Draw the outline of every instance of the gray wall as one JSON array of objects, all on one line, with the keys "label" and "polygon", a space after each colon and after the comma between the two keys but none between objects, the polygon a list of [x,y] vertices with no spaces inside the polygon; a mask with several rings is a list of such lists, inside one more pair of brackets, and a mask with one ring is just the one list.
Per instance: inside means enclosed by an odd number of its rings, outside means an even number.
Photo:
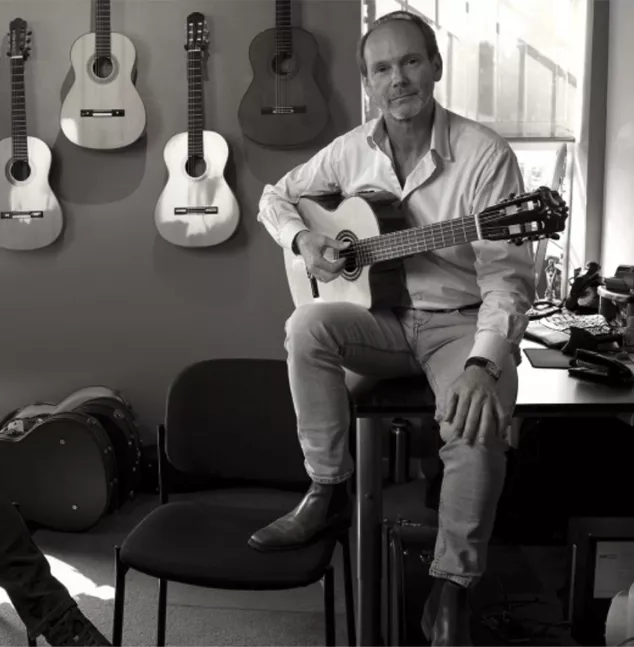
[{"label": "gray wall", "polygon": [[[6,32],[13,17],[23,17],[33,29],[32,55],[26,66],[28,133],[44,140],[53,152],[52,186],[63,207],[66,226],[63,236],[55,245],[33,252],[0,251],[0,282],[2,294],[0,385],[0,415],[35,401],[57,402],[78,387],[100,383],[122,391],[137,411],[144,438],[153,437],[155,424],[162,419],[165,393],[172,377],[189,362],[216,357],[283,358],[283,323],[292,310],[280,249],[255,219],[262,187],[303,161],[338,134],[360,123],[361,95],[354,54],[361,23],[361,0],[305,0],[295,9],[294,22],[315,34],[322,59],[317,78],[329,102],[331,122],[325,135],[311,147],[293,151],[263,150],[243,139],[237,119],[238,105],[252,78],[247,47],[258,32],[274,25],[274,0],[113,0],[112,28],[132,38],[138,53],[138,87],[148,112],[147,137],[125,151],[91,151],[78,148],[66,140],[59,127],[60,106],[73,80],[68,50],[76,38],[91,29],[91,3],[86,0],[4,0],[0,5],[0,27]],[[210,26],[211,43],[205,87],[206,127],[226,137],[231,153],[226,174],[240,204],[242,219],[236,236],[225,244],[200,251],[171,246],[156,233],[153,208],[166,180],[162,149],[171,135],[187,129],[185,19],[191,11],[205,12]],[[4,55],[0,64],[0,137],[10,136],[9,59]]]}]

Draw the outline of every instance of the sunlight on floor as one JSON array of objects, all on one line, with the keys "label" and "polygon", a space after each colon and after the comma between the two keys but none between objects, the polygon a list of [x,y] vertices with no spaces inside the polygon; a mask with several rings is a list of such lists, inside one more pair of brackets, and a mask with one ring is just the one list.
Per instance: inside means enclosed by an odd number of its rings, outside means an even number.
[{"label": "sunlight on floor", "polygon": [[[63,583],[69,591],[70,595],[75,598],[80,595],[90,596],[104,600],[114,599],[114,587],[108,585],[98,586],[90,579],[82,574],[74,567],[50,555],[46,555],[50,565],[53,576]],[[11,603],[5,591],[0,588],[0,604],[5,603]]]}]

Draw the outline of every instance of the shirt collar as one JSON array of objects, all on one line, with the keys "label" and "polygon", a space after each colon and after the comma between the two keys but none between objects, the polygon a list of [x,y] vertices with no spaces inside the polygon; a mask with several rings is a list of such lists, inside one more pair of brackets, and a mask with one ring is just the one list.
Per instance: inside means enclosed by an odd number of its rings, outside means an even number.
[{"label": "shirt collar", "polygon": [[[431,138],[430,149],[436,151],[441,158],[449,161],[453,161],[449,138],[449,128],[447,111],[434,98],[434,119]],[[384,117],[381,115],[372,126],[367,138],[368,145],[373,149],[378,148],[382,149],[387,139],[387,133],[385,126]]]}]

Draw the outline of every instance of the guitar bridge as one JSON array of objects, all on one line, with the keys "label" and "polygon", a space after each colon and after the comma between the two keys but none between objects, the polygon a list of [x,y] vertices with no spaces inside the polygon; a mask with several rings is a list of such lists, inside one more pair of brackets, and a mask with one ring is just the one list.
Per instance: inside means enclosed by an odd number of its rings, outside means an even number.
[{"label": "guitar bridge", "polygon": [[203,215],[218,214],[218,207],[212,206],[202,206],[200,207],[177,207],[173,210],[175,215]]},{"label": "guitar bridge", "polygon": [[21,220],[40,219],[44,217],[44,212],[40,210],[32,210],[28,211],[0,211],[0,219],[2,220],[6,219],[11,220]]},{"label": "guitar bridge", "polygon": [[80,117],[93,117],[97,118],[102,117],[125,117],[125,110],[123,109],[80,109]]},{"label": "guitar bridge", "polygon": [[275,115],[298,114],[306,114],[306,105],[300,105],[298,106],[270,106],[261,108],[261,115]]}]

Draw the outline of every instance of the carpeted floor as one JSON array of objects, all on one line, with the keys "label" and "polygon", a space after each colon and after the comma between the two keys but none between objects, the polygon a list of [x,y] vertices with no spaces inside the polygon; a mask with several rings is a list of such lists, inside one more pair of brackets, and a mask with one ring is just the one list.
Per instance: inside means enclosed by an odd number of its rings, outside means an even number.
[{"label": "carpeted floor", "polygon": [[[251,592],[208,590],[170,583],[168,593],[167,645],[324,645],[323,592],[320,584],[298,590],[266,592]],[[559,547],[528,547],[491,545],[488,576],[479,585],[473,608],[485,619],[475,622],[474,639],[480,645],[503,645],[510,644],[485,626],[494,622],[502,600],[507,597],[525,635],[533,635],[531,639],[519,641],[527,645],[576,645],[568,636],[565,626],[555,626],[563,620],[557,592],[564,582],[564,549]],[[49,559],[54,574],[65,583],[84,611],[107,636],[111,637],[113,605],[113,548],[137,522],[158,504],[157,496],[141,495],[115,515],[106,517],[91,530],[83,533],[62,533],[43,530],[36,532],[35,539]],[[124,635],[124,645],[155,645],[157,584],[154,579],[131,571],[127,578]],[[26,641],[24,627],[0,589],[0,645],[25,645]],[[337,628],[337,645],[347,644],[339,548],[335,557]],[[421,501],[419,497],[400,497],[397,488],[385,494],[384,510],[387,516],[413,517],[412,500]],[[353,541],[353,565],[356,553]]]}]

